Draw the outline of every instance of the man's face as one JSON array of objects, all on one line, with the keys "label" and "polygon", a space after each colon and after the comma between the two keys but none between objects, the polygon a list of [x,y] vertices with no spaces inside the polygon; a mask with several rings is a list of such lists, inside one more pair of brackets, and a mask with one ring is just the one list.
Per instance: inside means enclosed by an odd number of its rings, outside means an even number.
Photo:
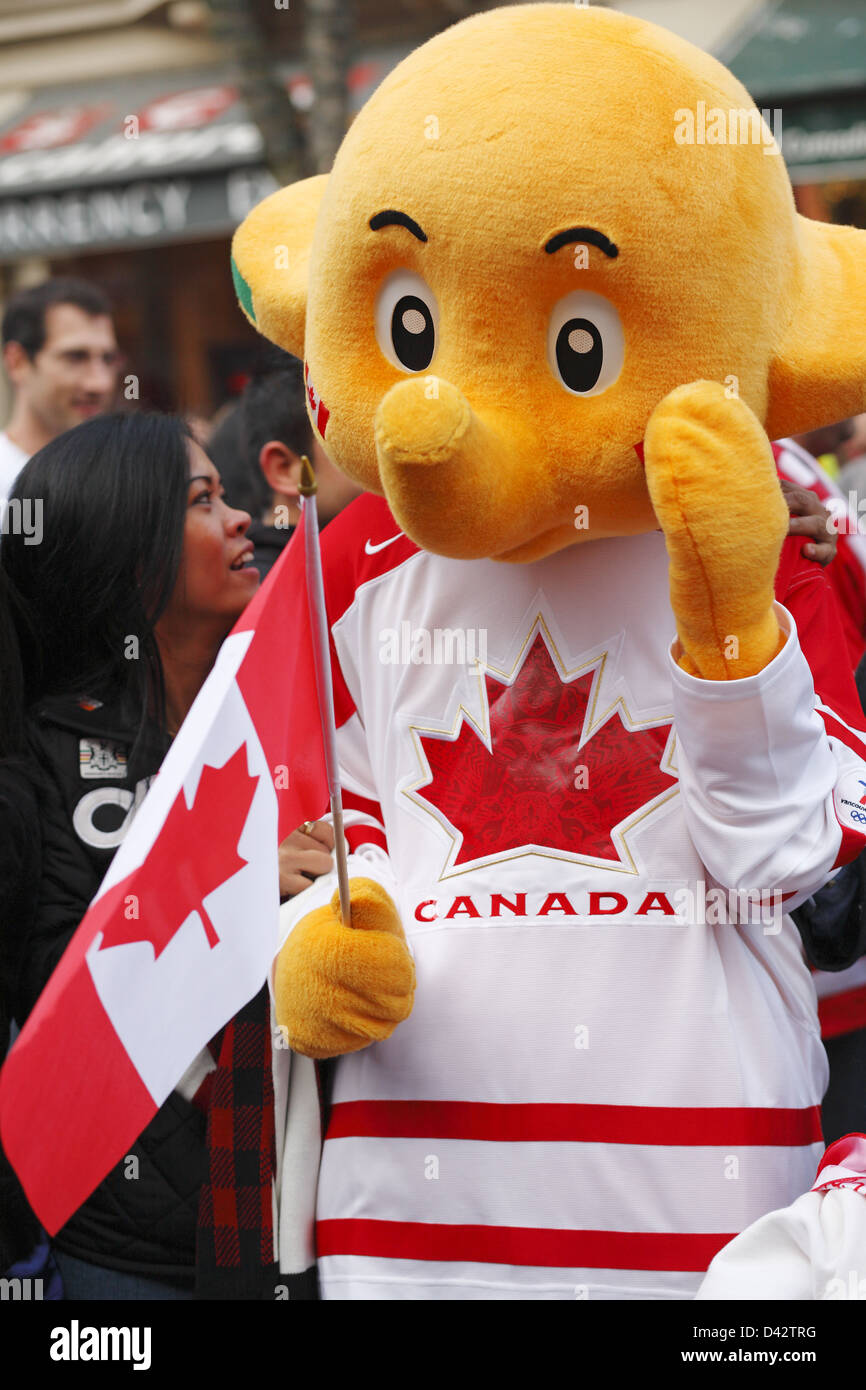
[{"label": "man's face", "polygon": [[44,345],[32,361],[19,349],[16,362],[7,364],[13,382],[44,431],[53,437],[108,409],[115,391],[119,364],[118,350],[111,318],[107,316],[91,316],[72,304],[52,305],[46,312],[46,335]]},{"label": "man's face", "polygon": [[854,427],[852,420],[847,419],[837,423],[827,426],[796,436],[797,442],[816,458],[820,458],[823,454],[836,454],[841,445],[851,437]]}]

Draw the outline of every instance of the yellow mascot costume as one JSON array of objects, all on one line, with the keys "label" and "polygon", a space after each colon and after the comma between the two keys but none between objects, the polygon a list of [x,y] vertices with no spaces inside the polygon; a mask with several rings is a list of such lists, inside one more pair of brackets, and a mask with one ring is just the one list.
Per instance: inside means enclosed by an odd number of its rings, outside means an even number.
[{"label": "yellow mascot costume", "polygon": [[787,518],[769,440],[866,409],[866,233],[799,217],[781,156],[746,91],[712,58],[649,23],[586,5],[534,4],[489,11],[461,22],[416,50],[389,75],[352,124],[330,173],[281,190],[257,207],[236,233],[232,263],[241,307],[262,333],[304,360],[311,420],[330,459],[367,490],[322,537],[350,858],[353,926],[342,926],[331,883],[316,884],[283,910],[286,939],[275,970],[276,1015],[296,1053],[338,1060],[319,1177],[316,1246],[325,1298],[664,1298],[693,1296],[712,1256],[750,1222],[809,1188],[821,1150],[819,1104],[827,1076],[813,993],[789,910],[864,846],[862,725],[824,575],[785,537]]}]

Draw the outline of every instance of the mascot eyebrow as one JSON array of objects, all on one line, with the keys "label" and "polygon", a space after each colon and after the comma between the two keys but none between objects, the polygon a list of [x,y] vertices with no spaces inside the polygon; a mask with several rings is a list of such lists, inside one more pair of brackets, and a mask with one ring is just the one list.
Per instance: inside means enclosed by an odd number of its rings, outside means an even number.
[{"label": "mascot eyebrow", "polygon": [[[546,242],[544,249],[548,254],[552,254],[563,246],[575,242],[589,243],[601,250],[611,259],[615,259],[619,253],[619,249],[611,240],[598,230],[588,227],[574,227],[557,233]],[[381,211],[370,218],[369,223],[370,228],[375,231],[390,225],[403,226],[422,243],[426,243],[429,239],[418,223],[407,214],[397,210],[390,209]]]},{"label": "mascot eyebrow", "polygon": [[603,251],[611,260],[619,255],[619,249],[612,241],[599,231],[590,227],[574,227],[557,233],[546,242],[544,249],[548,254],[552,254],[563,246],[572,242],[590,243]]},{"label": "mascot eyebrow", "polygon": [[428,238],[417,222],[405,213],[395,210],[384,210],[371,217],[369,223],[371,230],[378,230],[385,226],[394,225],[402,226],[409,230],[419,241],[426,243]]}]

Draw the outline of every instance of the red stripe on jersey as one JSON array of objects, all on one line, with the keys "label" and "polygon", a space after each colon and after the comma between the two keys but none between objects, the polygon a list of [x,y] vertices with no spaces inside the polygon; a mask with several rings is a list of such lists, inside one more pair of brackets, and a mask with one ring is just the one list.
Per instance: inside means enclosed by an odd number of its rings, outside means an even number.
[{"label": "red stripe on jersey", "polygon": [[[823,718],[828,735],[837,738],[849,748],[860,758],[866,760],[866,741],[862,735],[847,727],[833,714],[826,710],[818,709],[818,713]],[[866,722],[866,718],[861,713],[860,722]]]},{"label": "red stripe on jersey", "polygon": [[822,1037],[829,1038],[860,1030],[866,1026],[866,984],[840,993],[819,998],[818,1011]]},{"label": "red stripe on jersey", "polygon": [[375,845],[387,852],[388,848],[387,840],[383,831],[376,827],[364,824],[344,826],[345,837],[350,851],[354,853],[361,849],[365,845]]},{"label": "red stripe on jersey", "polygon": [[318,1221],[316,1229],[317,1257],[343,1255],[432,1261],[471,1262],[520,1266],[702,1272],[735,1233],[692,1234],[603,1231],[444,1224],[348,1218]]},{"label": "red stripe on jersey", "polygon": [[497,1142],[580,1142],[678,1146],[721,1146],[744,1145],[779,1146],[806,1145],[822,1141],[819,1106],[796,1109],[771,1107],[685,1108],[554,1103],[548,1104],[516,1104],[446,1101],[382,1101],[364,1100],[334,1104],[326,1138],[377,1137],[478,1140]]},{"label": "red stripe on jersey", "polygon": [[345,828],[346,838],[350,849],[353,853],[366,844],[373,844],[388,852],[387,840],[384,830],[384,817],[379,803],[344,789],[343,794],[343,809],[348,812],[355,811],[371,818],[376,824],[347,824]]},{"label": "red stripe on jersey", "polygon": [[371,817],[381,825],[385,823],[380,804],[371,799],[366,798],[344,788],[342,794],[343,806],[345,810],[355,810]]}]

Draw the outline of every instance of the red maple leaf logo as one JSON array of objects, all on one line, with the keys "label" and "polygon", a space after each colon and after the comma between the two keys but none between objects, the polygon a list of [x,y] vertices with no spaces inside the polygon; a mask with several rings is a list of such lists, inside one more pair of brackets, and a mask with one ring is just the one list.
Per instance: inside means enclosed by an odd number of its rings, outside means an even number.
[{"label": "red maple leaf logo", "polygon": [[438,810],[462,840],[455,865],[532,845],[541,846],[575,855],[625,863],[612,838],[612,830],[678,780],[660,767],[671,723],[630,731],[623,722],[619,705],[598,729],[585,732],[594,668],[572,681],[562,681],[540,632],[511,685],[489,674],[485,675],[492,753],[465,719],[455,737],[419,734],[432,776],[416,794]]},{"label": "red maple leaf logo", "polygon": [[[181,788],[145,862],[137,875],[137,891],[130,895],[131,878],[119,884],[109,924],[98,950],[139,941],[150,942],[156,960],[193,910],[198,910],[211,949],[220,939],[203,906],[203,899],[248,863],[236,851],[259,779],[248,774],[245,744],[220,768],[204,765],[192,807],[188,808]],[[128,919],[131,896],[135,909]]]}]

